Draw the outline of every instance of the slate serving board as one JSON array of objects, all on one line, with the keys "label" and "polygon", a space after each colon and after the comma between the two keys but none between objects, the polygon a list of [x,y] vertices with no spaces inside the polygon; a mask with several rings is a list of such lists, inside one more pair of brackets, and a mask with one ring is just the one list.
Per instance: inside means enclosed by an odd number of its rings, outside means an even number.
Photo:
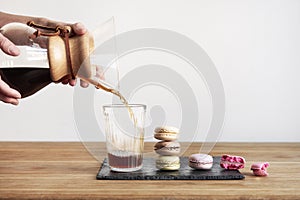
[{"label": "slate serving board", "polygon": [[137,171],[133,172],[115,172],[111,171],[109,167],[107,162],[107,158],[105,158],[102,164],[96,177],[99,180],[231,180],[244,179],[245,177],[237,170],[226,170],[220,167],[219,162],[220,164],[220,157],[214,157],[214,161],[212,169],[208,170],[194,170],[188,166],[188,157],[180,157],[181,166],[178,171],[161,171],[156,169],[155,164],[155,158],[144,158],[143,163],[143,168]]}]

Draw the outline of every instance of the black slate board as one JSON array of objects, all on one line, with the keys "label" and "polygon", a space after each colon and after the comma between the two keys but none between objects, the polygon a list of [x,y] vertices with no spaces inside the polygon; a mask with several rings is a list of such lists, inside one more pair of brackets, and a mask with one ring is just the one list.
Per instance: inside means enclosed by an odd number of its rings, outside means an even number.
[{"label": "black slate board", "polygon": [[115,172],[111,171],[105,158],[96,177],[99,180],[231,180],[244,179],[245,177],[237,170],[226,170],[220,167],[219,162],[220,164],[220,157],[214,157],[214,161],[212,169],[208,170],[194,170],[188,166],[188,157],[181,157],[180,159],[181,165],[180,169],[176,171],[161,171],[156,169],[155,164],[155,158],[144,158],[143,163],[143,168],[137,171],[133,172]]}]

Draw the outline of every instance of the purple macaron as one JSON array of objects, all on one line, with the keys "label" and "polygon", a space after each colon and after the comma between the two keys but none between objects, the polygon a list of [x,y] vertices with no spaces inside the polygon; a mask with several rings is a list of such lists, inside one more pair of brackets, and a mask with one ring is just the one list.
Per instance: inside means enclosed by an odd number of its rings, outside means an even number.
[{"label": "purple macaron", "polygon": [[211,156],[207,154],[193,154],[189,156],[189,166],[192,168],[197,169],[208,170],[212,168],[213,164],[213,160],[212,156]]}]

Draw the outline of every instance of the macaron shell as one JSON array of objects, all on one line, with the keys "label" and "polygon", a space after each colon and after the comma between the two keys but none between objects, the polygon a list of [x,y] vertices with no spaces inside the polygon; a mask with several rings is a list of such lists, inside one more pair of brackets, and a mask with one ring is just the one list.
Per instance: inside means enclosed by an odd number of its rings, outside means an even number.
[{"label": "macaron shell", "polygon": [[168,141],[172,141],[177,139],[178,135],[177,133],[155,133],[154,136],[156,139],[161,140]]},{"label": "macaron shell", "polygon": [[157,143],[156,143],[154,147],[155,148],[155,152],[161,155],[168,156],[179,155],[180,153],[180,144],[177,142],[170,142],[166,141],[162,141]]},{"label": "macaron shell", "polygon": [[221,157],[220,166],[223,168],[230,170],[236,170],[244,168],[245,163],[245,159],[243,157],[239,156],[229,155],[226,154]]},{"label": "macaron shell", "polygon": [[264,170],[271,165],[267,162],[263,163],[253,163],[251,166],[251,170],[259,169]]},{"label": "macaron shell", "polygon": [[213,160],[212,156],[211,156],[207,154],[193,154],[189,156],[189,166],[192,168],[196,169],[200,169],[207,170],[212,168],[213,164]]},{"label": "macaron shell", "polygon": [[158,166],[156,167],[160,170],[168,171],[172,171],[180,169],[180,164],[172,164],[174,165],[162,166]]},{"label": "macaron shell", "polygon": [[213,164],[211,163],[204,164],[194,163],[189,162],[189,165],[191,168],[204,170],[208,170],[212,168]]},{"label": "macaron shell", "polygon": [[267,171],[263,170],[253,170],[253,174],[256,176],[268,176],[268,175]]},{"label": "macaron shell", "polygon": [[251,165],[251,170],[252,170],[254,175],[257,176],[268,176],[267,170],[267,166],[268,167],[271,165],[267,162],[263,163],[255,163]]},{"label": "macaron shell", "polygon": [[173,133],[177,134],[179,133],[179,129],[175,127],[169,126],[161,126],[156,128],[155,129],[155,133]]},{"label": "macaron shell", "polygon": [[156,165],[157,169],[162,170],[178,170],[180,167],[180,160],[178,156],[160,156],[156,161]]}]

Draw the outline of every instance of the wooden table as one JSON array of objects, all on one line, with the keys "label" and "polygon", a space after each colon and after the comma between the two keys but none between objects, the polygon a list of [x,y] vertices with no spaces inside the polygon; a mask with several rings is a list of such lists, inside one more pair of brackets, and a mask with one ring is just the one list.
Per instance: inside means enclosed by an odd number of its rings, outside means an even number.
[{"label": "wooden table", "polygon": [[[92,156],[89,153],[81,143],[65,143],[61,142],[49,143],[37,142],[31,143],[27,142],[23,143],[19,142],[0,142],[0,199],[100,199],[162,199],[166,200],[177,199],[284,199],[300,199],[300,143],[218,143],[214,148],[211,154],[216,156],[224,153],[240,155],[245,157],[247,161],[246,167],[240,171],[247,177],[243,180],[195,181],[153,181],[149,180],[145,181],[131,181],[96,180],[95,177],[99,169],[100,163]],[[251,163],[256,161],[269,161],[271,166],[268,169],[270,176],[266,177],[257,177],[253,176],[249,168]],[[184,155],[197,152],[200,144],[192,144]],[[100,143],[104,151],[99,152],[101,157],[105,158],[105,152],[104,143]],[[153,147],[153,143],[146,143],[145,149],[151,150]]]}]

